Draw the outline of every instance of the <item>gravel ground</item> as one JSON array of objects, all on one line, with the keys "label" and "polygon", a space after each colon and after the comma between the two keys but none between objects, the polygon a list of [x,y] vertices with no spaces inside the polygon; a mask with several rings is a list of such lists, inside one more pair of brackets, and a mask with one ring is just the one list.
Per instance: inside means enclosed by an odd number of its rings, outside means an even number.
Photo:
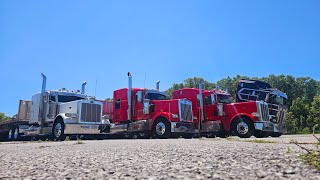
[{"label": "gravel ground", "polygon": [[[270,140],[278,142],[276,143],[266,143],[242,142],[243,139],[235,138],[219,139],[221,138],[205,139],[177,139],[159,140],[155,139],[145,140],[115,140],[93,141],[39,142],[28,142],[4,143],[0,144],[0,158],[1,166],[0,179],[14,179],[18,178],[31,179],[259,179],[263,178],[268,179],[320,179],[320,173],[301,162],[297,156],[302,151],[294,145],[286,143],[291,139],[303,140],[310,143],[314,139],[310,136],[303,136],[283,136],[280,138],[269,138],[264,140]],[[253,137],[247,140],[254,140]]]}]

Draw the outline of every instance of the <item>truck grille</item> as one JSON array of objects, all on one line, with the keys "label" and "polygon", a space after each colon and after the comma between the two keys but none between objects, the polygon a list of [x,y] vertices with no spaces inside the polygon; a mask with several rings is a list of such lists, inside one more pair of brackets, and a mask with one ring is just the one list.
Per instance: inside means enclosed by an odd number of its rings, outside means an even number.
[{"label": "truck grille", "polygon": [[285,119],[286,119],[286,115],[287,111],[286,108],[280,106],[275,104],[268,104],[269,108],[269,112],[272,117],[271,121],[274,123],[284,123]]},{"label": "truck grille", "polygon": [[184,100],[179,100],[179,109],[180,121],[183,121],[188,122],[193,121],[192,106],[191,102],[188,100],[182,99]]},{"label": "truck grille", "polygon": [[268,104],[263,102],[258,102],[259,106],[260,117],[260,121],[269,121],[269,111]]},{"label": "truck grille", "polygon": [[101,106],[100,104],[82,103],[81,106],[81,121],[84,122],[100,122],[101,118]]}]

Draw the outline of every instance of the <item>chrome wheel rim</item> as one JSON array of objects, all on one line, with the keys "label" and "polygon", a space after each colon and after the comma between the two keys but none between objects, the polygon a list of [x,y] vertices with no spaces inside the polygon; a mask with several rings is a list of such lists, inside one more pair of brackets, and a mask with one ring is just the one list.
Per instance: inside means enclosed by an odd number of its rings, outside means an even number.
[{"label": "chrome wheel rim", "polygon": [[17,127],[14,132],[14,139],[17,139],[18,138],[18,134],[19,134]]},{"label": "chrome wheel rim", "polygon": [[165,134],[166,130],[165,124],[163,122],[159,122],[156,126],[156,132],[158,135],[162,135]]},{"label": "chrome wheel rim", "polygon": [[238,133],[243,135],[244,134],[248,133],[249,131],[249,127],[245,122],[241,122],[239,123],[238,123],[237,127],[237,131]]},{"label": "chrome wheel rim", "polygon": [[57,138],[60,137],[60,136],[62,132],[62,127],[61,123],[57,123],[59,124],[56,124],[54,131],[55,138],[56,136]]},{"label": "chrome wheel rim", "polygon": [[8,135],[8,136],[9,141],[12,137],[12,130],[10,128]]}]

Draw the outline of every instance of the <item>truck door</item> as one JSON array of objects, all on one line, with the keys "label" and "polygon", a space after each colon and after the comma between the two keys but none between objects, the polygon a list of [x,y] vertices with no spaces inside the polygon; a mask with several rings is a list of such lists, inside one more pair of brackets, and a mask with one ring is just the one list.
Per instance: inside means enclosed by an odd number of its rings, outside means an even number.
[{"label": "truck door", "polygon": [[212,121],[213,120],[221,120],[221,118],[218,114],[217,102],[216,99],[217,99],[216,94],[211,94],[211,96],[206,96],[204,99],[205,108],[206,120]]},{"label": "truck door", "polygon": [[[144,101],[146,97],[145,96],[145,91],[138,91],[136,94],[136,95],[133,101],[134,101],[134,119],[139,120],[143,120],[148,119],[149,115],[150,114],[145,114],[144,111]],[[150,111],[149,113],[151,113]]]}]

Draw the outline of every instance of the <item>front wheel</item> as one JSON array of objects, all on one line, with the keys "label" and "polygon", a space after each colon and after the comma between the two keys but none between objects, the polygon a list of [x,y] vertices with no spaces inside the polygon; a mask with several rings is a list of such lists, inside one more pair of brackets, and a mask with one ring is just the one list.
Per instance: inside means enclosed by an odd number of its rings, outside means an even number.
[{"label": "front wheel", "polygon": [[255,137],[258,138],[264,138],[268,137],[269,133],[268,135],[268,132],[264,131],[256,130],[254,134]]},{"label": "front wheel", "polygon": [[253,135],[254,131],[254,126],[252,122],[249,119],[245,118],[238,118],[235,122],[233,127],[233,131],[235,132],[238,137],[243,138],[249,138]]},{"label": "front wheel", "polygon": [[170,124],[166,119],[162,118],[157,120],[156,120],[153,125],[153,134],[155,138],[164,139],[165,139],[169,138],[171,133]]},{"label": "front wheel", "polygon": [[60,141],[64,141],[66,139],[66,135],[64,133],[64,129],[65,125],[64,124],[61,120],[57,120],[54,124],[53,127],[52,134],[55,140]]}]

